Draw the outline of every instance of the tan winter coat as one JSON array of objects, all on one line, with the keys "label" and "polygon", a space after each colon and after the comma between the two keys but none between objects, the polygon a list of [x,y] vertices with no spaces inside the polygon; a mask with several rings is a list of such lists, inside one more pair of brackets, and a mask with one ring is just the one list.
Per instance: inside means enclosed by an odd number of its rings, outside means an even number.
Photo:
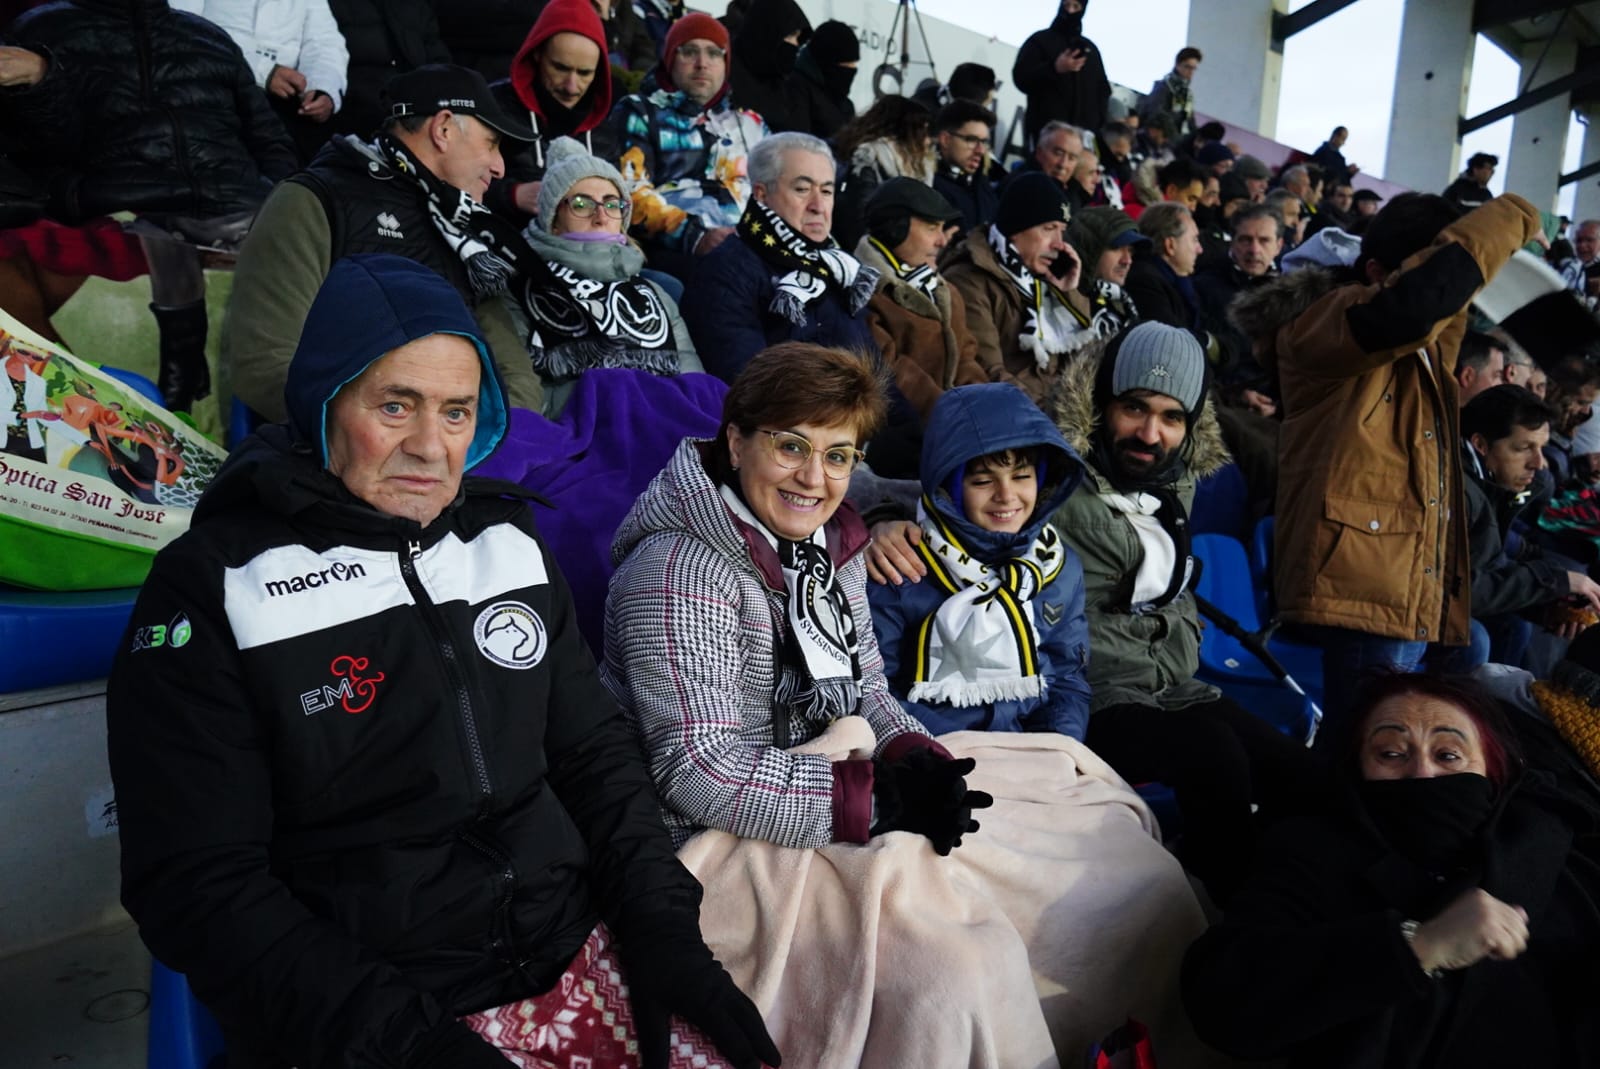
[{"label": "tan winter coat", "polygon": [[1238,297],[1230,314],[1253,342],[1258,362],[1280,378],[1285,416],[1281,432],[1275,556],[1275,591],[1281,615],[1292,622],[1334,626],[1397,639],[1465,645],[1470,621],[1467,527],[1459,454],[1458,393],[1454,370],[1471,300],[1512,254],[1539,231],[1540,214],[1522,198],[1508,194],[1463,217],[1380,285],[1340,284],[1321,270],[1304,270]]},{"label": "tan winter coat", "polygon": [[[1013,382],[1037,402],[1045,401],[1062,370],[1064,359],[1070,359],[1071,354],[1054,354],[1041,370],[1034,355],[1023,348],[1018,338],[1027,319],[1028,301],[1001,265],[988,244],[986,228],[974,228],[959,245],[948,252],[940,272],[960,293],[965,303],[969,327],[977,342],[977,359],[992,380]],[[1075,291],[1066,294],[1052,288],[1053,293],[1064,299],[1086,331],[1092,314],[1088,300]],[[1092,339],[1092,333],[1084,334],[1084,343]]]},{"label": "tan winter coat", "polygon": [[875,342],[903,395],[925,421],[941,394],[957,386],[990,382],[990,377],[976,359],[977,341],[968,328],[965,304],[960,294],[946,281],[933,290],[933,297],[900,279],[891,263],[869,237],[864,237],[854,252],[862,264],[875,268],[880,274],[878,288],[868,305],[867,319]]}]

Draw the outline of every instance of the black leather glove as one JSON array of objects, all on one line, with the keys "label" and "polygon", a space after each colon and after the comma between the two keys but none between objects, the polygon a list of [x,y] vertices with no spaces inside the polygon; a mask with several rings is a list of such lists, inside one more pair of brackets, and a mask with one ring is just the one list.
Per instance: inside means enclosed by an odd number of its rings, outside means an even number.
[{"label": "black leather glove", "polygon": [[909,831],[927,836],[940,856],[947,856],[954,847],[959,846],[963,835],[979,830],[979,823],[972,818],[972,810],[990,807],[994,800],[987,792],[967,790],[964,777],[975,768],[975,759],[946,759],[930,748],[911,750],[892,762],[874,761],[874,797],[877,807],[877,821],[872,830],[874,835],[893,830]]},{"label": "black leather glove", "polygon": [[736,1069],[758,1069],[762,1065],[778,1067],[782,1060],[754,1003],[741,991],[695,931],[676,933],[650,934],[617,943],[634,1012],[642,1069],[667,1069],[670,1053],[669,1018],[674,1013],[698,1027]]}]

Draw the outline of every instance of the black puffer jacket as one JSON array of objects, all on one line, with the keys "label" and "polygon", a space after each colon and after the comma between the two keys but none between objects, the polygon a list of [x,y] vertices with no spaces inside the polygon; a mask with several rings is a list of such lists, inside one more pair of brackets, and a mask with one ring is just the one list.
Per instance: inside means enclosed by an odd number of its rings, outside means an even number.
[{"label": "black puffer jacket", "polygon": [[294,149],[237,46],[223,30],[200,17],[171,10],[164,0],[74,0],[48,4],[21,15],[8,34],[10,43],[44,54],[50,62],[45,78],[35,86],[0,90],[0,124],[18,143],[30,145],[29,159],[53,162],[51,213],[69,223],[119,210],[176,213],[204,218],[258,207],[274,182],[296,169]]},{"label": "black puffer jacket", "polygon": [[392,77],[429,63],[448,63],[453,60],[442,39],[430,0],[328,0],[349,53],[348,85],[343,105],[331,121],[330,134],[351,133],[364,138],[372,136],[387,113],[381,102],[383,89]]}]

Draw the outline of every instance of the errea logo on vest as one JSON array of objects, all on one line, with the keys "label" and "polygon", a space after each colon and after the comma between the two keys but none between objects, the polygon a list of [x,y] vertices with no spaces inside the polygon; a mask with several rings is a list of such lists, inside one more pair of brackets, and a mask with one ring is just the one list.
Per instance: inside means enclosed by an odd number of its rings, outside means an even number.
[{"label": "errea logo on vest", "polygon": [[299,593],[335,583],[341,583],[366,577],[366,571],[362,564],[337,561],[326,568],[283,579],[271,579],[264,581],[263,587],[269,598]]},{"label": "errea logo on vest", "polygon": [[400,228],[399,219],[392,213],[385,211],[379,213],[376,218],[378,235],[394,239],[403,239],[404,235]]}]

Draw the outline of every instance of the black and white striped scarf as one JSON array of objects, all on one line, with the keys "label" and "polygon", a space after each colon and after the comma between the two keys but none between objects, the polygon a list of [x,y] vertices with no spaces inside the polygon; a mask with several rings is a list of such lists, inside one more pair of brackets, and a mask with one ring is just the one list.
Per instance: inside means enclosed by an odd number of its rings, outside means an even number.
[{"label": "black and white striped scarf", "polygon": [[869,241],[884,257],[899,279],[925,294],[930,300],[934,300],[934,294],[942,280],[936,269],[929,265],[913,265],[904,263],[883,243],[874,237],[869,237]]},{"label": "black and white striped scarf", "polygon": [[1009,239],[1001,234],[997,226],[990,224],[987,233],[988,243],[1001,267],[1025,297],[1025,317],[1018,341],[1021,348],[1032,354],[1039,369],[1045,371],[1053,358],[1074,352],[1096,338],[1089,319],[1079,314],[1052,286],[1037,278],[1024,263]]},{"label": "black and white striped scarf", "polygon": [[831,288],[842,296],[852,317],[857,315],[873,296],[879,276],[877,269],[862,265],[855,257],[845,252],[831,238],[825,243],[815,242],[793,229],[767,205],[751,197],[737,227],[738,236],[771,268],[780,274],[775,279],[776,292],[769,309],[797,325],[805,324],[807,308]]},{"label": "black and white striped scarf", "polygon": [[381,133],[372,147],[395,171],[410,178],[425,194],[429,213],[436,228],[449,246],[465,265],[472,290],[477,297],[484,298],[506,291],[513,275],[533,259],[516,226],[501,219],[467,193],[434,175],[399,140]]},{"label": "black and white striped scarf", "polygon": [[757,517],[734,488],[724,483],[719,488],[722,498],[739,519],[763,536],[777,553],[786,588],[788,632],[784,645],[774,701],[809,720],[826,723],[854,713],[859,703],[861,674],[855,622],[826,546],[824,530],[820,528],[808,539],[797,541],[777,537]]}]

